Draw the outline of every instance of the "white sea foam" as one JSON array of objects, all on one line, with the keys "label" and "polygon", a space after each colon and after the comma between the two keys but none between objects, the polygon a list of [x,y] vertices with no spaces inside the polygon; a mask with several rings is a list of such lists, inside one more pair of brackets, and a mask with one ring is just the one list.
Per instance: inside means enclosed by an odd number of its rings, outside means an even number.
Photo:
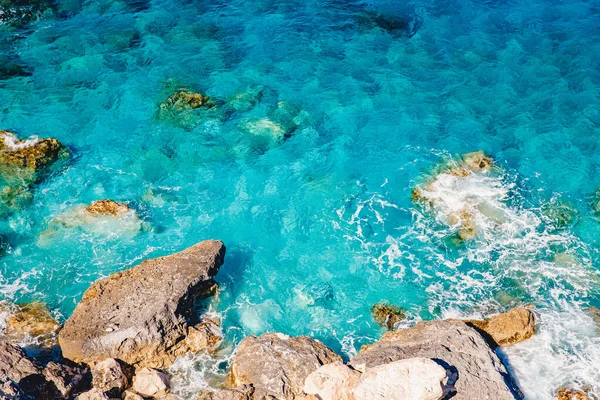
[{"label": "white sea foam", "polygon": [[16,136],[4,133],[2,135],[4,142],[4,144],[12,150],[17,150],[33,146],[39,142],[39,138],[36,136],[32,136],[28,139],[24,140],[19,140]]},{"label": "white sea foam", "polygon": [[[440,280],[431,284],[428,289],[430,310],[441,309],[443,317],[480,317],[504,310],[498,295],[502,288],[514,289],[515,302],[532,301],[538,306],[538,333],[531,339],[518,345],[506,348],[506,353],[528,399],[549,399],[557,388],[563,385],[586,386],[592,388],[592,395],[600,395],[600,339],[594,323],[584,311],[584,300],[590,290],[598,287],[598,276],[592,266],[586,246],[568,231],[557,233],[545,229],[537,210],[523,208],[510,194],[514,187],[509,177],[500,174],[476,173],[460,176],[442,173],[426,184],[422,194],[430,203],[429,209],[418,215],[413,233],[432,249],[437,237],[453,235],[460,226],[449,216],[467,210],[475,228],[475,237],[466,240],[460,259],[438,251],[431,253],[432,271]],[[427,213],[432,213],[439,224],[433,224]]]}]

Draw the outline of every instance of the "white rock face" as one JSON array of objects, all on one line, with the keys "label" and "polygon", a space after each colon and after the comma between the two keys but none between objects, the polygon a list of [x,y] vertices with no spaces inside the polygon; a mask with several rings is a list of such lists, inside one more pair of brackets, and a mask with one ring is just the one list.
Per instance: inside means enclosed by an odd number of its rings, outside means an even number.
[{"label": "white rock face", "polygon": [[76,397],[76,400],[110,400],[110,398],[99,389],[95,388],[91,390],[83,393]]},{"label": "white rock face", "polygon": [[345,365],[341,362],[337,362],[328,364],[322,366],[307,377],[305,381],[304,390],[306,394],[314,395],[323,400],[345,400],[353,398],[351,390],[354,385],[361,377],[361,373]]},{"label": "white rock face", "polygon": [[448,379],[445,369],[430,359],[424,358],[413,358],[393,362],[367,369],[352,389],[355,400],[404,400],[408,399],[415,400],[441,400],[445,394],[445,387]]},{"label": "white rock face", "polygon": [[139,394],[148,397],[167,394],[166,393],[170,386],[168,376],[160,371],[150,368],[143,368],[136,374],[133,385],[133,389]]}]

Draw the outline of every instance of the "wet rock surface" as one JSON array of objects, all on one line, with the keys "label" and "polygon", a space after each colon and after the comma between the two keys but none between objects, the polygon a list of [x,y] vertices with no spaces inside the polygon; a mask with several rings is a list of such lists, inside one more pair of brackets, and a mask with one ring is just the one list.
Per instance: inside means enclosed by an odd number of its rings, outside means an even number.
[{"label": "wet rock surface", "polygon": [[7,321],[6,326],[5,333],[8,339],[12,341],[19,341],[29,336],[37,340],[40,345],[50,347],[56,343],[56,336],[60,325],[52,315],[44,302],[32,302],[13,305],[6,303],[0,304],[0,309],[9,313],[10,315]]},{"label": "wet rock surface", "polygon": [[221,241],[204,241],[178,253],[159,258],[146,260],[132,268],[112,275],[91,285],[59,334],[59,342],[65,357],[74,361],[95,364],[107,358],[115,358],[137,367],[162,367],[170,365],[174,361],[176,345],[186,337],[188,330],[188,320],[194,302],[214,285],[212,278],[218,271],[223,262],[225,248]]},{"label": "wet rock surface", "polygon": [[308,375],[323,365],[342,360],[339,356],[318,341],[308,337],[291,337],[277,333],[267,333],[258,337],[254,336],[246,337],[238,346],[235,357],[231,366],[232,379],[234,386],[245,385],[252,385],[255,389],[254,397],[259,398],[270,396],[281,399],[292,399],[303,394],[304,381]]},{"label": "wet rock surface", "polygon": [[404,311],[402,308],[389,304],[385,302],[381,302],[374,305],[371,309],[371,314],[375,322],[380,325],[387,328],[388,330],[392,330],[396,324],[405,318]]}]

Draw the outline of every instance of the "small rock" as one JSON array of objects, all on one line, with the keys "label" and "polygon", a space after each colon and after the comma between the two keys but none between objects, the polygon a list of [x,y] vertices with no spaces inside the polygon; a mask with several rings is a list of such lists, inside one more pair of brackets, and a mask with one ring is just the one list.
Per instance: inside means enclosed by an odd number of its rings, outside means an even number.
[{"label": "small rock", "polygon": [[309,337],[291,337],[278,333],[269,333],[258,336],[248,336],[239,344],[231,368],[233,385],[253,385],[255,389],[254,397],[261,398],[269,395],[279,399],[291,399],[302,394],[305,380],[308,375],[323,365],[342,360],[339,356],[319,342]]},{"label": "small rock", "polygon": [[167,375],[155,369],[145,367],[137,372],[133,384],[133,389],[139,394],[143,396],[151,396],[155,397],[166,394],[170,387],[169,380]]},{"label": "small rock", "polygon": [[590,398],[585,391],[567,387],[562,387],[557,391],[556,398],[558,400],[590,400]]},{"label": "small rock", "polygon": [[448,379],[446,370],[441,366],[429,358],[411,358],[377,366],[366,370],[352,389],[354,396],[356,400],[390,399],[433,400],[443,399],[448,392],[446,386]]},{"label": "small rock", "polygon": [[95,365],[92,370],[93,383],[93,387],[100,389],[110,396],[118,396],[130,385],[130,380],[123,370],[120,363],[116,360],[112,358],[109,358]]},{"label": "small rock", "polygon": [[215,349],[222,342],[222,336],[219,322],[208,318],[205,318],[198,324],[189,327],[186,338],[177,345],[173,351],[176,356],[183,355],[189,351],[193,353],[197,353],[204,350],[211,351]]},{"label": "small rock", "polygon": [[24,209],[29,206],[30,206],[33,200],[33,192],[30,186],[25,185],[22,183],[12,183],[0,189],[0,217],[4,217]]},{"label": "small rock", "polygon": [[[26,334],[40,339],[41,344],[51,346],[55,344],[57,331],[60,327],[60,325],[51,314],[45,303],[42,302],[20,303],[10,310],[11,314],[8,319],[5,331],[6,335],[17,340],[22,339]],[[6,306],[10,309],[12,306]]]},{"label": "small rock", "polygon": [[308,376],[305,381],[304,386],[304,392],[310,395],[315,395],[318,399],[325,400],[346,400],[352,398],[352,388],[361,377],[361,372],[355,370],[345,365],[341,362],[335,362],[322,366]]},{"label": "small rock", "polygon": [[128,390],[123,393],[123,400],[144,400],[143,397],[136,393]]},{"label": "small rock", "polygon": [[389,304],[385,302],[381,302],[374,305],[371,309],[371,313],[373,318],[376,323],[382,326],[387,328],[388,330],[392,330],[397,322],[399,322],[405,318],[404,311],[402,308]]},{"label": "small rock", "polygon": [[92,202],[89,206],[86,207],[86,211],[93,215],[107,215],[120,216],[125,214],[131,211],[131,210],[126,204],[122,203],[118,203],[109,199],[104,200],[100,200]]},{"label": "small rock", "polygon": [[543,217],[548,226],[554,229],[562,229],[576,224],[579,216],[577,211],[572,204],[565,201],[559,201],[555,200],[541,207],[541,212]]},{"label": "small rock", "polygon": [[536,332],[535,319],[535,315],[529,310],[525,308],[514,308],[507,312],[493,317],[484,321],[471,320],[467,322],[482,330],[493,339],[494,343],[500,346],[508,346],[528,339]]},{"label": "small rock", "polygon": [[73,394],[83,389],[87,386],[89,388],[90,377],[89,370],[86,368],[75,366],[70,366],[53,362],[49,362],[43,370],[43,374],[47,381],[52,383],[54,387],[63,398],[68,398]]},{"label": "small rock", "polygon": [[92,389],[86,392],[82,393],[76,397],[76,400],[111,400],[110,397],[103,393],[102,390],[95,388]]}]

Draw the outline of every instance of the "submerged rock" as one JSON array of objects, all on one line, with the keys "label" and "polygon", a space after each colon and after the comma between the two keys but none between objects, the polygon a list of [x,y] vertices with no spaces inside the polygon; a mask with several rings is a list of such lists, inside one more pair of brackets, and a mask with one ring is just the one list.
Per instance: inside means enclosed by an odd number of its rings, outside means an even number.
[{"label": "submerged rock", "polygon": [[81,205],[77,206],[58,216],[49,222],[47,230],[42,233],[41,244],[43,244],[63,229],[70,229],[81,228],[86,231],[98,234],[106,234],[111,235],[117,232],[123,234],[128,234],[135,235],[144,228],[144,223],[139,217],[136,211],[132,209],[125,204],[109,200],[100,200],[92,203],[88,206]]},{"label": "submerged rock", "polygon": [[206,108],[210,108],[215,106],[215,102],[207,96],[202,94],[189,91],[185,89],[182,89],[169,96],[159,107],[161,111],[175,112],[203,107]]},{"label": "submerged rock", "polygon": [[29,23],[39,18],[48,10],[53,10],[53,2],[42,0],[0,0],[0,25],[6,24],[15,27],[20,27]]},{"label": "submerged rock", "polygon": [[493,340],[493,343],[499,346],[508,346],[528,339],[536,332],[535,315],[529,310],[525,308],[514,308],[505,313],[497,315],[484,321],[473,320],[465,321],[483,331]]},{"label": "submerged rock", "polygon": [[188,333],[188,322],[194,302],[214,286],[212,278],[218,271],[223,262],[225,248],[222,242],[212,240],[199,243],[183,251],[168,256],[146,260],[133,268],[114,274],[91,285],[59,334],[59,342],[65,358],[94,365],[107,358],[115,358],[137,367],[165,367],[171,364],[182,348],[176,345],[185,339]]},{"label": "submerged rock", "polygon": [[51,346],[56,343],[56,335],[60,325],[52,315],[44,302],[32,302],[13,305],[6,303],[0,306],[2,309],[10,314],[6,324],[5,333],[9,339],[16,341],[21,341],[27,336],[37,339],[40,345]]},{"label": "submerged rock", "polygon": [[[503,208],[501,204],[503,194],[494,192],[495,186],[486,181],[495,169],[493,159],[481,151],[464,154],[458,161],[452,161],[437,167],[437,172],[413,190],[411,197],[413,201],[426,207],[428,211],[432,211],[440,221],[456,230],[456,239],[458,243],[475,238],[485,225],[502,224],[505,217]],[[478,186],[483,184],[492,186],[490,193],[473,192],[471,186]]]},{"label": "submerged rock", "polygon": [[578,220],[578,214],[576,209],[570,203],[563,201],[556,201],[556,200],[542,206],[541,210],[542,216],[547,224],[554,229],[563,229],[576,224]]},{"label": "submerged rock", "polygon": [[387,328],[388,330],[392,330],[396,324],[405,318],[404,311],[402,308],[389,304],[385,302],[381,302],[374,305],[371,309],[371,313],[374,321],[380,325]]},{"label": "submerged rock", "polygon": [[248,336],[239,344],[231,368],[232,381],[234,386],[245,385],[252,385],[255,389],[254,398],[262,398],[266,396],[272,396],[279,399],[292,399],[303,394],[304,383],[307,376],[324,364],[341,361],[340,357],[321,343],[309,337],[291,337],[278,333],[268,333],[260,336]]},{"label": "submerged rock", "polygon": [[26,185],[15,183],[11,183],[1,188],[0,191],[0,217],[4,217],[29,207],[33,201],[33,192],[32,188]]},{"label": "submerged rock", "polygon": [[368,11],[364,11],[356,17],[358,24],[359,31],[368,31],[377,28],[381,29],[389,34],[393,36],[405,36],[412,37],[418,30],[421,24],[421,21],[409,16],[400,16],[374,11]]},{"label": "submerged rock", "polygon": [[522,399],[522,395],[502,362],[477,330],[460,321],[447,320],[422,322],[409,329],[387,332],[380,340],[371,345],[362,346],[359,354],[350,360],[350,365],[358,369],[370,368],[400,360],[421,357],[434,359],[448,371],[448,385],[453,386],[456,393],[452,398],[456,400],[485,399]]}]

